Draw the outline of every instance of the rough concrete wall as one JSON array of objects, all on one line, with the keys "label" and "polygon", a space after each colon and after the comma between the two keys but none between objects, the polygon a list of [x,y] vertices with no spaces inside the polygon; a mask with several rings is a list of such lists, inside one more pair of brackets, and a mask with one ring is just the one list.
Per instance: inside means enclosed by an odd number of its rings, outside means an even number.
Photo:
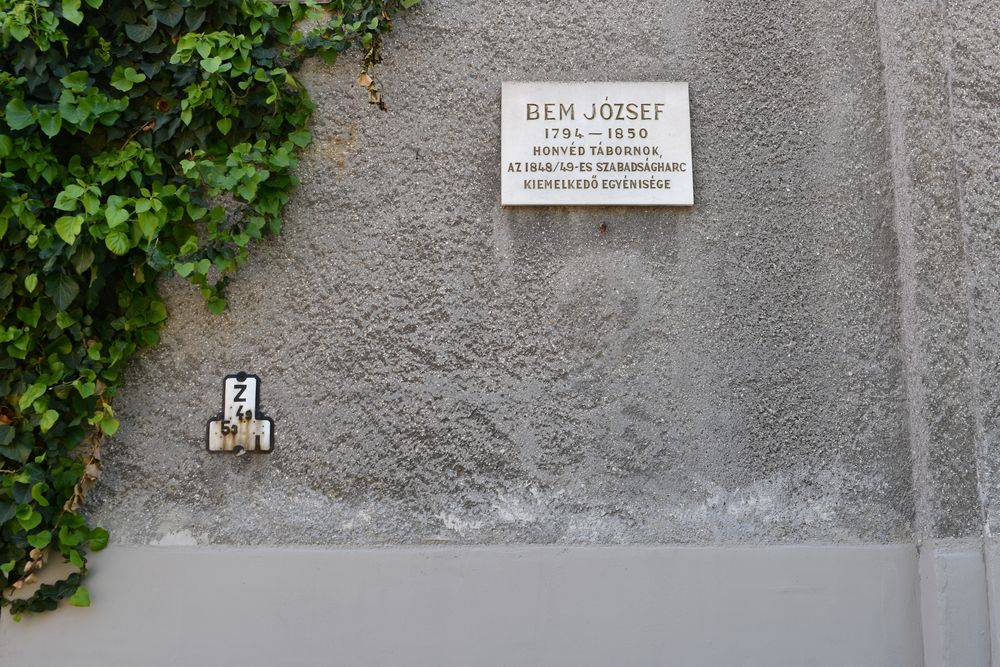
[{"label": "rough concrete wall", "polygon": [[934,1],[880,1],[879,12],[891,134],[897,232],[900,244],[900,272],[903,342],[907,357],[910,436],[912,440],[916,512],[915,529],[918,537],[962,537],[979,533],[981,509],[978,494],[975,436],[976,414],[973,371],[969,354],[969,320],[970,306],[959,186],[956,175],[951,83],[952,71],[948,6]]},{"label": "rough concrete wall", "polygon": [[903,335],[908,356],[911,436],[914,448],[914,486],[917,498],[916,531],[919,537],[954,538],[979,535],[989,513],[996,531],[997,466],[996,444],[1000,429],[1000,385],[995,374],[1000,367],[1000,206],[1000,163],[1000,102],[996,82],[1000,58],[1000,1],[879,2],[890,124],[899,239]]},{"label": "rough concrete wall", "polygon": [[[869,2],[481,2],[433,0],[401,22],[381,68],[390,114],[365,106],[352,62],[310,67],[303,75],[318,104],[313,144],[301,163],[302,184],[287,212],[284,237],[261,246],[233,284],[228,314],[212,318],[187,285],[164,283],[172,316],[159,347],[137,360],[117,404],[124,426],[105,454],[106,474],[91,505],[94,516],[124,542],[277,543],[555,543],[893,541],[908,539],[914,509],[902,366],[889,150],[875,9]],[[696,203],[692,209],[499,209],[499,100],[501,80],[690,80]],[[269,456],[225,457],[204,452],[204,421],[220,408],[222,376],[242,369],[262,376],[261,408],[276,420],[277,450]]]},{"label": "rough concrete wall", "polygon": [[970,299],[970,353],[975,384],[976,437],[982,497],[993,533],[1000,532],[1000,371],[1000,86],[1000,0],[963,0],[948,3],[948,83],[953,132],[954,164],[964,235]]}]

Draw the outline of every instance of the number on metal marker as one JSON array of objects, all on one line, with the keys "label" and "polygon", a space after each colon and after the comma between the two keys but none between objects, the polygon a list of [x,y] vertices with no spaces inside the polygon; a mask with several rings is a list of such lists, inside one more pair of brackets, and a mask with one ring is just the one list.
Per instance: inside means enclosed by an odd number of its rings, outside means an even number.
[{"label": "number on metal marker", "polygon": [[271,451],[273,444],[273,420],[260,414],[258,405],[260,382],[258,376],[242,373],[226,376],[224,384],[223,411],[214,418],[209,420],[207,428],[207,445],[209,451],[233,451],[239,453],[246,451]]}]

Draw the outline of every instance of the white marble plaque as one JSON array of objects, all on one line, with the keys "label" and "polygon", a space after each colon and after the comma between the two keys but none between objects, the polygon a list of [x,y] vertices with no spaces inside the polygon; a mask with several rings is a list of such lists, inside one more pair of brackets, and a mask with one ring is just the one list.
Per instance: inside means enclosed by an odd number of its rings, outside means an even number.
[{"label": "white marble plaque", "polygon": [[502,206],[538,205],[689,206],[694,204],[688,86],[687,82],[504,82],[502,90]]}]

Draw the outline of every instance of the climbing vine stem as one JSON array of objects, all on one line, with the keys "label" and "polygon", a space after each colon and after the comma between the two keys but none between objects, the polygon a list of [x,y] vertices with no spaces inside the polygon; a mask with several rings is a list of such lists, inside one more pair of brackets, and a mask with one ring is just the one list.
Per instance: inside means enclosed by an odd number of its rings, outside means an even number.
[{"label": "climbing vine stem", "polygon": [[[335,0],[320,6],[295,3],[276,5],[267,0],[0,0],[0,589],[0,604],[15,616],[54,609],[63,598],[78,606],[90,605],[84,582],[88,553],[102,549],[110,538],[103,528],[91,526],[80,510],[86,492],[100,474],[100,441],[120,427],[112,406],[125,363],[140,348],[155,345],[168,312],[156,289],[157,276],[175,272],[198,288],[212,312],[224,310],[224,286],[255,240],[280,231],[282,211],[295,184],[296,153],[312,141],[307,126],[314,105],[294,75],[305,58],[316,55],[331,61],[348,48],[360,48],[361,70],[358,80],[372,103],[384,108],[372,71],[394,16],[418,0]],[[70,562],[76,571],[56,583],[34,586],[38,571],[53,557]]]}]

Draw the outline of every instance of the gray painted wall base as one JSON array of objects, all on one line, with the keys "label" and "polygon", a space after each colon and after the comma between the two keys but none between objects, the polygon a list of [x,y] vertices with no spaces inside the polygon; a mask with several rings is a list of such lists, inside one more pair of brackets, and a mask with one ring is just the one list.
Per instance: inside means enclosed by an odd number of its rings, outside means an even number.
[{"label": "gray painted wall base", "polygon": [[990,614],[986,566],[981,542],[973,540],[938,541],[926,541],[921,545],[919,561],[921,610],[926,667],[966,666],[991,666]]},{"label": "gray painted wall base", "polygon": [[76,665],[241,665],[518,665],[849,666],[917,666],[923,663],[917,551],[910,545],[871,546],[689,547],[469,547],[350,549],[159,547],[113,546],[95,560],[90,582],[93,604],[89,609],[69,608],[14,624],[6,617],[0,624],[0,665],[50,665],[66,658]]}]

